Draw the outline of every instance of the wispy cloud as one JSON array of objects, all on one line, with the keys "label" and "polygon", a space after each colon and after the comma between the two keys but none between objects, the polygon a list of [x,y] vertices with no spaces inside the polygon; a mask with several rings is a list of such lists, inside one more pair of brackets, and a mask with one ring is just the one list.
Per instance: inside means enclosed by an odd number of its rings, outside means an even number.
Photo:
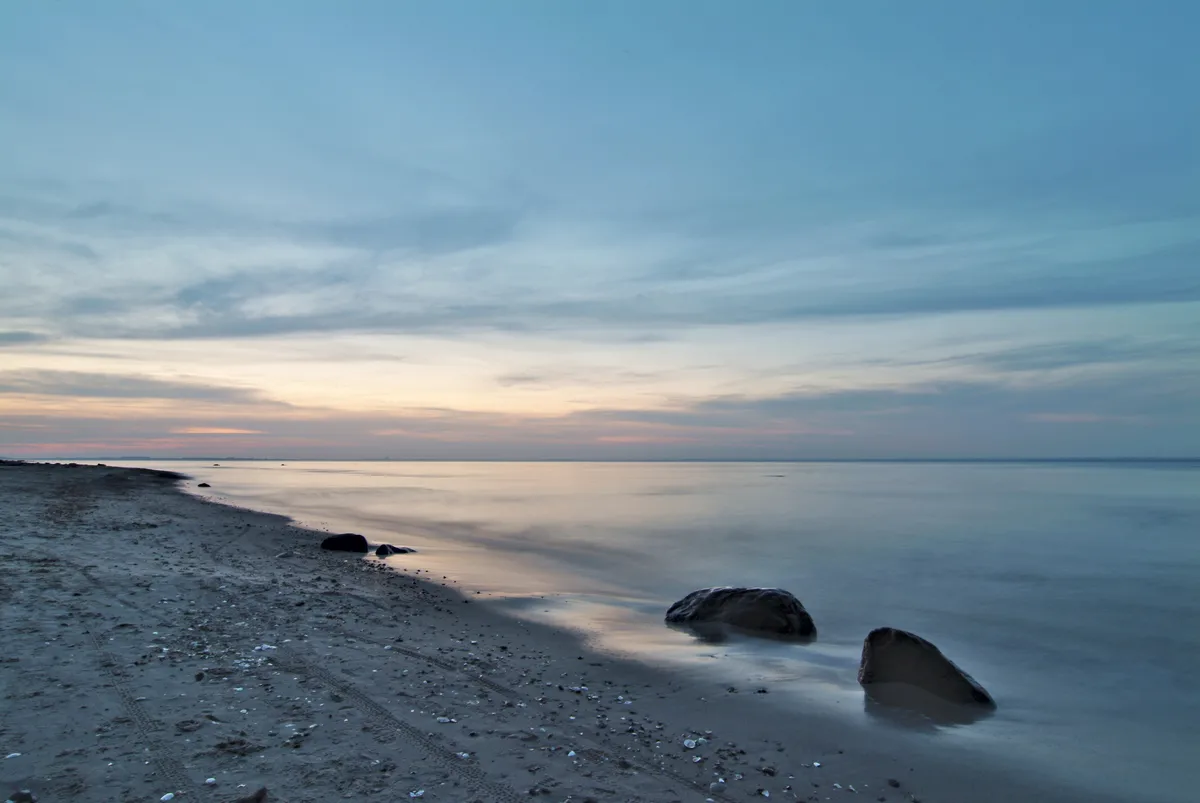
[{"label": "wispy cloud", "polygon": [[169,430],[171,434],[188,435],[258,435],[265,434],[263,430],[226,427],[202,427],[193,426],[185,427],[173,428]]},{"label": "wispy cloud", "polygon": [[267,401],[257,390],[238,387],[210,384],[194,381],[172,381],[138,375],[127,375],[31,369],[0,371],[0,394],[120,399],[165,399],[239,403],[263,403]]},{"label": "wispy cloud", "polygon": [[1039,423],[1052,424],[1135,424],[1144,423],[1144,419],[1136,416],[1115,416],[1084,412],[1065,412],[1061,413],[1035,413],[1028,416],[1028,420]]},{"label": "wispy cloud", "polygon": [[50,339],[45,336],[37,333],[26,331],[0,331],[0,347],[16,345],[26,345],[44,342]]}]

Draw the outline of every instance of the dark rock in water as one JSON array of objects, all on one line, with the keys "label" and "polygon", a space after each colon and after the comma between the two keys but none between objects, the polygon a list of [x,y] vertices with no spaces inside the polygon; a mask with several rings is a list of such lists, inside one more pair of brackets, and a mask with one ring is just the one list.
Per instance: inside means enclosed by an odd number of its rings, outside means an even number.
[{"label": "dark rock in water", "polygon": [[968,674],[943,655],[937,647],[930,642],[910,632],[887,627],[874,629],[864,641],[858,677],[859,682],[873,694],[872,687],[883,690],[880,684],[896,684],[918,688],[938,698],[954,704],[994,708],[996,704],[986,690]]},{"label": "dark rock in water", "polygon": [[5,803],[35,803],[39,800],[29,789],[22,789],[10,795]]},{"label": "dark rock in water", "polygon": [[233,803],[265,803],[268,798],[268,791],[266,787],[264,787],[249,795],[238,799]]},{"label": "dark rock in water", "polygon": [[668,624],[686,627],[711,640],[719,640],[727,627],[754,634],[786,639],[810,639],[816,636],[815,623],[799,600],[790,593],[781,589],[755,588],[716,587],[693,592],[672,605],[665,615]]},{"label": "dark rock in water", "polygon": [[197,487],[204,488],[212,487],[207,483],[202,483],[204,482],[200,483],[199,483]]},{"label": "dark rock in water", "polygon": [[408,547],[399,547],[388,544],[381,544],[376,550],[375,554],[380,557],[384,557],[395,554],[405,554],[416,553],[415,549]]},{"label": "dark rock in water", "polygon": [[352,533],[343,533],[325,538],[321,544],[321,548],[328,550],[367,553],[369,549],[367,540],[363,535]]}]

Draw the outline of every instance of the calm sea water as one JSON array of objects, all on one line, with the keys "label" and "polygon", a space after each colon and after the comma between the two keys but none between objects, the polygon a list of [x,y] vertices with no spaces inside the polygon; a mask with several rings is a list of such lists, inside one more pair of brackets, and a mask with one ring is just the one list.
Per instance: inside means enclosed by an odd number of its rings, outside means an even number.
[{"label": "calm sea water", "polygon": [[[823,706],[872,728],[925,728],[933,736],[1099,786],[1128,790],[1138,800],[1185,800],[1197,753],[1200,700],[1195,678],[1200,666],[1200,463],[1043,464],[899,463],[678,464],[500,463],[231,463],[222,465],[162,463],[209,482],[220,499],[421,550],[402,562],[485,592],[519,615],[550,619],[585,632],[597,647],[719,674],[731,683],[768,682],[804,707]],[[863,636],[881,624],[909,629],[931,640],[988,688],[1000,703],[996,716],[957,729],[883,716],[865,705],[854,677]],[[745,643],[706,646],[662,626],[664,608],[690,590],[720,583],[786,587],[803,600],[818,624],[820,638],[810,646]]]}]

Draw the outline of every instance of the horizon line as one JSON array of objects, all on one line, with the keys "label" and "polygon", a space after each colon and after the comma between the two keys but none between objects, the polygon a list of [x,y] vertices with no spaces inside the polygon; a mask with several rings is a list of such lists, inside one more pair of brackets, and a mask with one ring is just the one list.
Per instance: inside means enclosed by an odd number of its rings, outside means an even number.
[{"label": "horizon line", "polygon": [[8,457],[0,456],[0,460],[12,462],[45,463],[60,461],[102,461],[106,460],[203,462],[214,461],[237,462],[381,462],[404,463],[428,462],[481,463],[1110,463],[1133,462],[1199,462],[1200,456],[1172,457],[1139,456],[1123,457],[880,457],[846,458],[823,457],[805,458],[448,458],[420,457],[416,458],[288,457],[181,456],[177,457],[142,455],[111,456]]}]

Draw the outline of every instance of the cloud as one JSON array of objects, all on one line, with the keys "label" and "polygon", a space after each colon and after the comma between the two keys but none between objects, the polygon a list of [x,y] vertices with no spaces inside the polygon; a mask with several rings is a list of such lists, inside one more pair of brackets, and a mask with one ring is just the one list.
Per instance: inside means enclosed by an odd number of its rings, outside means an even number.
[{"label": "cloud", "polygon": [[172,428],[168,431],[172,434],[191,435],[258,435],[265,434],[263,430],[226,427],[204,427],[191,426],[187,427]]},{"label": "cloud", "polygon": [[[1193,402],[1200,391],[1198,378],[1180,374],[1169,381],[1142,384],[1119,375],[1030,386],[1012,385],[995,380],[831,389],[802,389],[766,395],[741,394],[680,396],[658,409],[599,407],[556,416],[428,408],[356,413],[316,408],[265,408],[260,405],[190,410],[185,417],[169,406],[137,418],[88,418],[67,413],[1,415],[10,454],[48,442],[93,444],[93,454],[211,454],[252,456],[425,459],[770,459],[988,456],[993,457],[1186,456],[1200,450],[1200,413]],[[58,447],[49,451],[82,454]]]},{"label": "cloud", "polygon": [[1128,336],[1065,342],[1052,342],[992,349],[985,351],[973,351],[920,359],[893,357],[868,360],[864,364],[871,366],[935,366],[942,365],[979,367],[1004,373],[1043,372],[1102,366],[1127,368],[1140,364],[1176,364],[1181,360],[1200,358],[1200,340],[1182,337],[1164,338],[1133,337]]},{"label": "cloud", "polygon": [[1063,413],[1035,413],[1027,416],[1028,420],[1039,423],[1050,424],[1101,424],[1108,423],[1131,424],[1143,423],[1143,419],[1136,416],[1120,416],[1104,415],[1087,412],[1065,412]]},{"label": "cloud", "polygon": [[266,401],[258,391],[252,389],[190,381],[174,381],[134,375],[28,369],[0,371],[0,394],[38,395],[83,398],[132,399],[168,399],[231,403],[262,403]]},{"label": "cloud", "polygon": [[45,342],[51,339],[46,336],[35,332],[17,330],[15,331],[0,331],[0,347],[18,345],[24,345]]},{"label": "cloud", "polygon": [[429,209],[408,215],[300,224],[293,227],[297,235],[375,252],[399,250],[428,255],[450,254],[505,242],[513,238],[522,216],[520,210],[512,208],[468,208],[458,209]]},{"label": "cloud", "polygon": [[1091,221],[1086,228],[1064,234],[1045,223],[980,229],[948,222],[940,234],[917,209],[907,232],[894,220],[835,223],[826,231],[811,223],[791,229],[782,220],[749,242],[728,241],[681,227],[654,231],[645,224],[613,219],[583,225],[521,200],[507,205],[478,201],[457,207],[413,200],[398,214],[282,221],[208,208],[197,211],[144,210],[114,201],[48,204],[9,201],[7,226],[22,236],[18,260],[47,266],[37,278],[28,277],[0,308],[50,331],[86,338],[192,339],[320,332],[424,333],[467,338],[489,332],[546,333],[575,338],[664,338],[688,329],[847,320],[896,319],[969,312],[1078,309],[1200,301],[1200,243],[1182,217],[1153,230]]}]

